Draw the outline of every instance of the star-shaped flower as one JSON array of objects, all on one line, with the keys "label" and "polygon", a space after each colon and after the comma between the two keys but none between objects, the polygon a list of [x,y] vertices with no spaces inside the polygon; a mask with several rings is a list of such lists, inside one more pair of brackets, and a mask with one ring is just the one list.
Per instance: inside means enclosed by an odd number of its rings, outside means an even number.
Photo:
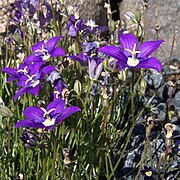
[{"label": "star-shaped flower", "polygon": [[29,63],[41,61],[45,61],[51,58],[60,56],[64,56],[65,54],[64,50],[61,48],[57,46],[56,46],[61,37],[62,36],[55,36],[50,39],[45,43],[44,41],[40,41],[36,44],[32,46],[32,50],[33,54],[32,54],[25,59],[24,61],[25,63]]},{"label": "star-shaped flower", "polygon": [[17,85],[21,87],[16,93],[14,97],[15,102],[17,98],[27,92],[35,96],[38,95],[43,78],[48,74],[55,70],[55,67],[53,66],[47,66],[41,65],[43,66],[39,66],[39,68],[33,67],[25,66],[24,69],[20,69],[17,71],[22,73],[18,80]]},{"label": "star-shaped flower", "polygon": [[152,41],[144,42],[139,48],[137,38],[133,35],[129,33],[123,33],[120,37],[120,42],[122,49],[116,46],[104,46],[99,49],[98,52],[101,52],[116,59],[117,59],[117,65],[119,70],[121,70],[125,68],[146,68],[144,69],[152,68],[157,70],[160,72],[162,71],[162,67],[160,62],[157,58],[153,57],[149,57],[152,52],[158,49],[162,42],[165,42],[162,40]]},{"label": "star-shaped flower", "polygon": [[52,101],[46,108],[34,106],[30,106],[25,109],[23,113],[27,118],[16,123],[15,128],[24,127],[41,128],[45,128],[51,130],[52,130],[55,125],[61,122],[68,117],[77,112],[80,111],[80,108],[73,106],[65,108],[65,101],[60,99],[55,99],[57,100]]}]

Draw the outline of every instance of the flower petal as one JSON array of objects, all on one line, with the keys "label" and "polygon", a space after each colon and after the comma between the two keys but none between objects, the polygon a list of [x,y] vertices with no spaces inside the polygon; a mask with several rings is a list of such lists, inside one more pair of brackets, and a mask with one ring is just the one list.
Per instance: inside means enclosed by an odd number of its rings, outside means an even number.
[{"label": "flower petal", "polygon": [[80,111],[80,108],[75,106],[70,106],[72,107],[69,107],[63,110],[62,114],[57,118],[55,124],[57,124],[62,121],[66,118],[79,111]]},{"label": "flower petal", "polygon": [[84,53],[80,53],[79,55],[72,55],[68,57],[74,60],[79,61],[82,66],[87,66],[88,64],[89,57]]},{"label": "flower petal", "polygon": [[65,101],[61,99],[57,99],[53,101],[47,106],[47,111],[49,111],[51,109],[56,108],[56,112],[54,113],[59,113],[63,111],[65,105]]},{"label": "flower petal", "polygon": [[65,53],[63,49],[59,47],[56,47],[51,53],[51,57],[64,56],[65,56]]},{"label": "flower petal", "polygon": [[105,46],[101,47],[98,51],[99,52],[101,52],[116,59],[122,63],[124,64],[125,62],[126,64],[127,58],[123,52],[121,51],[119,47],[115,46]]},{"label": "flower petal", "polygon": [[24,63],[29,64],[33,62],[43,62],[43,59],[39,56],[37,56],[33,54],[29,55],[29,56],[25,58]]},{"label": "flower petal", "polygon": [[45,45],[44,41],[39,41],[38,43],[32,46],[32,52],[38,54],[36,55],[41,54],[43,54],[39,52],[35,52],[35,51],[44,49]]},{"label": "flower petal", "polygon": [[51,52],[55,47],[58,42],[62,36],[54,36],[56,37],[52,37],[52,38],[48,40],[47,44],[47,48],[50,55],[51,53]]},{"label": "flower petal", "polygon": [[43,124],[37,123],[34,122],[28,119],[23,119],[25,120],[22,120],[16,123],[15,127],[17,128],[22,127],[27,127],[38,128],[42,128],[45,126]]},{"label": "flower petal", "polygon": [[94,78],[95,74],[95,69],[97,65],[96,61],[93,59],[89,61],[88,66],[89,68],[88,69],[89,73],[88,71],[90,77],[93,78]]},{"label": "flower petal", "polygon": [[38,123],[42,123],[44,120],[44,116],[43,118],[44,113],[42,109],[40,107],[34,106],[30,106],[26,108],[23,112],[24,114],[27,118],[32,120],[33,122]]},{"label": "flower petal", "polygon": [[17,80],[19,77],[19,73],[18,75],[17,69],[13,68],[3,68],[3,69],[1,70],[9,75],[11,76],[9,77],[8,78],[8,82],[10,82],[14,80]]},{"label": "flower petal", "polygon": [[41,79],[45,77],[45,76],[55,70],[55,67],[53,66],[47,65],[49,66],[46,66],[42,69],[41,74],[40,80]]},{"label": "flower petal", "polygon": [[144,42],[140,47],[140,55],[139,53],[138,57],[143,58],[148,58],[148,57],[151,53],[157,49],[158,49],[161,44],[162,43],[165,41],[161,40],[157,40],[159,41],[154,41]]},{"label": "flower petal", "polygon": [[28,93],[33,94],[31,95],[37,96],[39,92],[40,86],[39,84],[34,87],[31,87],[28,91]]},{"label": "flower petal", "polygon": [[150,58],[140,61],[138,65],[137,64],[136,68],[142,68],[149,69],[150,68],[155,69],[160,72],[162,71],[162,66],[159,60],[154,57],[150,57]]},{"label": "flower petal", "polygon": [[28,88],[20,88],[16,93],[14,97],[14,101],[16,101],[18,97],[22,95],[27,92],[30,88],[31,87],[26,87]]},{"label": "flower petal", "polygon": [[136,45],[136,49],[135,50],[139,49],[138,48],[138,42],[137,38],[132,34],[128,33],[126,34],[122,34],[120,37],[120,43],[124,51],[126,49],[133,50],[135,43]]},{"label": "flower petal", "polygon": [[14,76],[18,76],[17,69],[13,68],[4,68],[1,70],[9,75]]},{"label": "flower petal", "polygon": [[28,77],[26,75],[22,75],[19,79],[19,83],[18,81],[17,84],[18,86],[27,87],[26,80],[27,82]]},{"label": "flower petal", "polygon": [[100,75],[101,71],[102,73],[103,66],[101,62],[96,68],[95,70],[95,74],[94,78],[97,80]]}]

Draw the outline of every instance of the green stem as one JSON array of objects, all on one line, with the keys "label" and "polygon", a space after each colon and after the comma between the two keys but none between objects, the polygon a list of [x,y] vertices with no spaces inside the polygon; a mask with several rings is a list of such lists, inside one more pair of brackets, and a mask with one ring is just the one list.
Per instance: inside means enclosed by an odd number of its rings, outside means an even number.
[{"label": "green stem", "polygon": [[55,180],[55,169],[56,155],[57,155],[56,152],[57,154],[56,149],[57,144],[55,138],[54,140],[54,147],[53,145],[54,150],[53,155],[52,168],[52,173],[51,180]]}]

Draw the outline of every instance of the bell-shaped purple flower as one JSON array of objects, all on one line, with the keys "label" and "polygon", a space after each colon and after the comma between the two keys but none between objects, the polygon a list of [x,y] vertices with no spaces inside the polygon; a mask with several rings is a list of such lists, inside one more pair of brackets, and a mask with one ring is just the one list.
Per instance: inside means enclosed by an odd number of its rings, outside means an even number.
[{"label": "bell-shaped purple flower", "polygon": [[77,112],[80,111],[80,108],[73,106],[65,108],[65,101],[60,99],[56,99],[49,104],[46,109],[42,107],[32,106],[27,107],[23,112],[24,114],[27,118],[16,123],[15,128],[24,127],[41,128],[45,128],[51,130],[52,130],[55,125],[61,122],[68,117]]},{"label": "bell-shaped purple flower", "polygon": [[22,134],[20,137],[20,138],[23,142],[23,145],[27,148],[36,148],[39,144],[41,140],[39,136],[32,132],[26,129]]},{"label": "bell-shaped purple flower", "polygon": [[125,68],[146,68],[144,69],[152,68],[157,70],[160,72],[162,71],[162,67],[160,62],[157,58],[153,57],[148,57],[152,54],[151,53],[158,49],[162,42],[165,42],[162,40],[152,41],[144,42],[139,48],[138,46],[138,42],[137,38],[133,35],[129,33],[125,33],[126,31],[120,36],[120,42],[122,49],[116,46],[105,46],[101,47],[98,51],[103,53],[116,59],[117,59],[117,65],[119,70],[121,70]]},{"label": "bell-shaped purple flower", "polygon": [[27,57],[24,61],[26,63],[37,62],[41,61],[45,61],[49,59],[50,58],[61,56],[64,56],[65,54],[64,50],[61,48],[57,46],[56,46],[61,37],[62,36],[55,36],[50,39],[45,43],[44,41],[40,41],[36,44],[32,46],[32,50],[33,54]]},{"label": "bell-shaped purple flower", "polygon": [[103,66],[100,58],[96,57],[92,58],[88,61],[88,67],[89,77],[93,79],[97,80],[100,75],[101,71],[102,73]]},{"label": "bell-shaped purple flower", "polygon": [[68,34],[72,37],[76,37],[76,35],[78,32],[82,30],[83,22],[83,20],[81,19],[76,19],[74,15],[72,14],[71,13],[69,20],[70,20],[67,26],[68,32]]},{"label": "bell-shaped purple flower", "polygon": [[68,91],[67,89],[69,88],[67,86],[60,74],[56,71],[52,71],[49,76],[48,75],[47,81],[50,81],[52,85],[53,85],[56,90],[57,91],[54,91],[50,98],[52,100],[60,98],[63,99],[64,97],[64,93]]},{"label": "bell-shaped purple flower", "polygon": [[15,102],[17,98],[27,92],[35,96],[38,95],[41,85],[43,78],[48,74],[55,70],[55,67],[53,66],[49,66],[41,65],[43,66],[39,66],[39,68],[36,68],[36,66],[33,67],[25,66],[24,69],[20,69],[17,71],[22,73],[18,80],[17,85],[21,87],[16,93],[14,97]]},{"label": "bell-shaped purple flower", "polygon": [[77,55],[72,55],[68,57],[71,58],[73,60],[79,61],[82,66],[87,66],[88,65],[88,61],[89,57],[87,54],[88,53],[81,53]]}]

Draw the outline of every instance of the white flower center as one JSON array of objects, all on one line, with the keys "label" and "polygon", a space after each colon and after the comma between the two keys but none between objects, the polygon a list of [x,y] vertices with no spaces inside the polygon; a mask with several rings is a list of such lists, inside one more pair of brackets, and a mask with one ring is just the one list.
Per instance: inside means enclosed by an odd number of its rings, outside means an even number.
[{"label": "white flower center", "polygon": [[40,82],[40,80],[33,80],[34,77],[38,75],[36,74],[35,74],[31,76],[27,74],[26,75],[28,78],[25,82],[26,85],[29,81],[31,81],[31,85],[29,86],[33,87],[36,87]]},{"label": "white flower center", "polygon": [[48,54],[43,54],[42,60],[43,59],[45,61],[49,59],[51,55],[47,53]]},{"label": "white flower center", "polygon": [[43,123],[42,121],[42,124],[47,127],[50,126],[54,125],[56,120],[57,119],[53,118],[51,119],[49,116],[49,115],[51,112],[56,110],[57,109],[53,108],[48,111],[45,109],[41,107],[41,108],[44,112],[43,117],[46,117],[46,119]]},{"label": "white flower center", "polygon": [[133,47],[133,50],[131,50],[126,48],[123,50],[125,50],[131,53],[132,57],[128,57],[127,64],[130,66],[134,67],[138,65],[139,64],[139,60],[136,58],[135,57],[136,54],[140,53],[140,51],[136,51],[136,42]]},{"label": "white flower center", "polygon": [[55,121],[54,117],[53,119],[49,118],[48,118],[43,122],[42,123],[43,125],[47,127],[50,126],[54,125]]},{"label": "white flower center", "polygon": [[131,58],[129,57],[127,61],[127,64],[130,66],[134,67],[138,65],[139,64],[139,60],[135,58]]},{"label": "white flower center", "polygon": [[43,59],[45,61],[49,59],[51,56],[48,52],[47,48],[46,50],[43,44],[42,46],[42,49],[39,49],[35,50],[35,56],[37,52],[38,54],[39,52],[43,54],[42,60]]}]

